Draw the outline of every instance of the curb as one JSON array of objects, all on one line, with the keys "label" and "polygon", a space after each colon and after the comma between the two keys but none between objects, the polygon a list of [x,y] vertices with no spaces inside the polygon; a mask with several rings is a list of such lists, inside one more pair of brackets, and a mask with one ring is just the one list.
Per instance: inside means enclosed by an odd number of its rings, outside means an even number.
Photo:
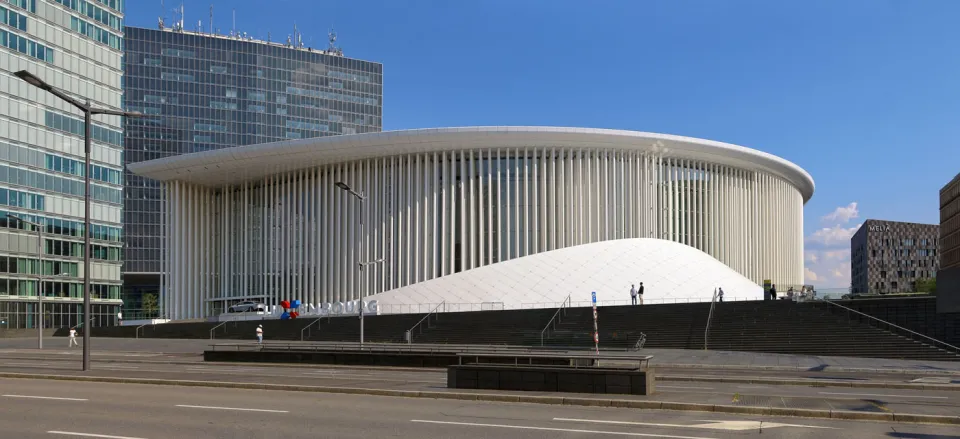
[{"label": "curb", "polygon": [[69,381],[197,387],[268,390],[380,396],[497,402],[546,404],[591,407],[608,407],[656,410],[690,411],[771,416],[784,416],[829,419],[876,421],[950,425],[960,425],[960,416],[951,416],[847,411],[780,408],[640,400],[627,400],[599,398],[450,392],[332,387],[204,381],[101,377],[88,376],[0,373],[0,378],[25,379],[39,379]]},{"label": "curb", "polygon": [[689,376],[661,375],[656,377],[657,381],[684,382],[700,382],[750,384],[763,384],[787,386],[831,387],[896,389],[917,390],[960,391],[960,385],[952,384],[931,384],[913,383],[869,382],[797,379],[792,380],[768,378],[747,378],[703,376]]},{"label": "curb", "polygon": [[[864,368],[837,366],[827,366],[823,370],[815,371],[811,371],[812,367],[794,366],[771,366],[759,365],[755,366],[739,365],[715,365],[695,363],[680,363],[674,364],[653,362],[650,367],[684,369],[740,370],[745,371],[757,370],[774,371],[809,372],[833,372],[856,373],[899,374],[933,375],[936,376],[960,376],[960,370],[911,369],[895,368]],[[875,360],[881,361],[884,359],[876,359]]]}]

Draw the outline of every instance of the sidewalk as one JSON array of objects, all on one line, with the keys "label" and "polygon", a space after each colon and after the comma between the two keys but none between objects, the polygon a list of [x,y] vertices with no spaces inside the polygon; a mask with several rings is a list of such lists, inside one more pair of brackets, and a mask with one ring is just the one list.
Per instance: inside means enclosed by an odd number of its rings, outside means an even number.
[{"label": "sidewalk", "polygon": [[[643,349],[643,354],[654,355],[651,366],[681,369],[779,370],[790,371],[823,372],[906,373],[921,375],[960,375],[960,361],[954,362],[838,357],[744,352],[667,349]],[[93,355],[123,354],[128,355],[149,353],[186,357],[190,355],[199,355],[211,345],[219,343],[243,343],[237,340],[159,339],[92,338]],[[36,349],[36,340],[32,338],[0,339],[0,352],[7,350]],[[45,340],[45,350],[65,351],[66,338],[58,337]]]}]

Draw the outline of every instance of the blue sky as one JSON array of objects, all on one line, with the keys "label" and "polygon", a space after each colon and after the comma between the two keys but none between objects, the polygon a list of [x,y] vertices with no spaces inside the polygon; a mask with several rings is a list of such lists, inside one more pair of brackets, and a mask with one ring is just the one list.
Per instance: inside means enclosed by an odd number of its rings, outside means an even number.
[{"label": "blue sky", "polygon": [[[326,46],[326,32],[334,25],[346,55],[384,63],[384,130],[473,125],[552,125],[625,129],[686,135],[740,144],[779,155],[807,169],[818,186],[805,211],[807,282],[822,287],[846,287],[849,283],[849,238],[865,218],[938,223],[937,190],[960,171],[960,56],[959,0],[868,0],[599,0],[591,2],[560,0],[233,0],[214,2],[214,26],[228,32],[235,8],[237,28],[256,36],[284,40],[295,24],[304,32],[304,41],[315,47]],[[126,24],[152,28],[161,12],[160,1],[127,0]],[[200,19],[207,26],[210,2],[184,1],[189,29]],[[166,1],[168,20],[175,2]]]}]

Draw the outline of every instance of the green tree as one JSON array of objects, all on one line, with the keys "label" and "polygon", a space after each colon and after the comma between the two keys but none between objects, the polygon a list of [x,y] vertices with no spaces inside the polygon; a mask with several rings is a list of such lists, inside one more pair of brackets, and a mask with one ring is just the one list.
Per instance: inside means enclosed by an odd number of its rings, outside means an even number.
[{"label": "green tree", "polygon": [[916,281],[915,292],[924,292],[934,294],[936,293],[936,278],[926,278],[924,279],[919,279]]},{"label": "green tree", "polygon": [[142,310],[146,317],[151,317],[155,316],[159,309],[158,303],[158,299],[157,294],[152,293],[148,293],[143,295],[141,305]]}]

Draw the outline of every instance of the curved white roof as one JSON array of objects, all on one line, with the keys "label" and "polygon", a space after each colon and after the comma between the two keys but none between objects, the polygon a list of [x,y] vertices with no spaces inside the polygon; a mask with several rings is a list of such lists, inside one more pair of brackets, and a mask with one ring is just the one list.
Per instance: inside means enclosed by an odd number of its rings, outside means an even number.
[{"label": "curved white roof", "polygon": [[645,284],[644,300],[646,304],[697,301],[710,301],[715,288],[722,287],[728,299],[763,299],[762,288],[716,259],[693,247],[671,241],[649,238],[606,241],[570,247],[506,261],[450,275],[370,296],[364,300],[375,300],[382,313],[427,312],[441,302],[446,302],[446,311],[477,310],[464,305],[491,304],[502,304],[503,309],[559,306],[570,294],[574,306],[589,306],[592,292],[596,292],[599,306],[629,303],[631,284]]},{"label": "curved white roof", "polygon": [[589,149],[616,149],[663,153],[671,157],[699,160],[746,169],[764,171],[784,178],[796,187],[806,201],[813,195],[814,183],[810,175],[798,166],[774,155],[732,144],[680,136],[621,130],[551,127],[518,127],[469,127],[408,130],[302,139],[213,150],[158,159],[128,165],[128,169],[141,176],[164,181],[178,180],[208,186],[232,185],[255,180],[271,175],[333,163],[404,154],[463,150],[477,148],[538,147],[567,147]]}]

